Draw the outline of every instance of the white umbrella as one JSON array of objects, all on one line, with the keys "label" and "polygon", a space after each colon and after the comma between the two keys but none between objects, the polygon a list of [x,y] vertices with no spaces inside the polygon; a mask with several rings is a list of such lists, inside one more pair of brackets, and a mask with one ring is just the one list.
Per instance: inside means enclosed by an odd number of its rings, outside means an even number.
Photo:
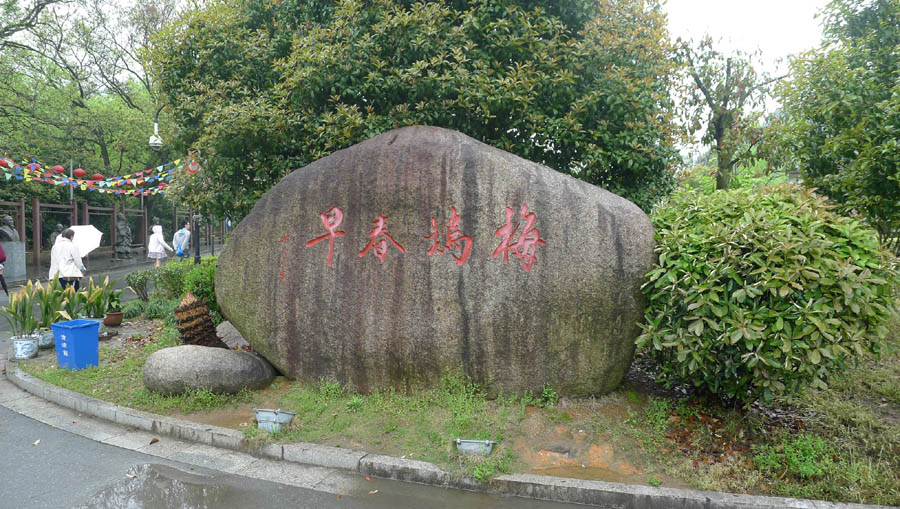
[{"label": "white umbrella", "polygon": [[100,245],[103,233],[92,225],[74,225],[69,228],[74,231],[74,236],[72,240],[73,244],[77,247],[81,256],[84,257]]}]

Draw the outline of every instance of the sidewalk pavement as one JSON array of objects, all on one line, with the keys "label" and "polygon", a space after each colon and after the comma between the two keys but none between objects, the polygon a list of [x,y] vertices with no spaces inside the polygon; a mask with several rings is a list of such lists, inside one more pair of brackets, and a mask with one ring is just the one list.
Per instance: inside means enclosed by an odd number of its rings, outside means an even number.
[{"label": "sidewalk pavement", "polygon": [[315,484],[317,490],[339,494],[342,489],[365,476],[450,488],[612,508],[655,509],[681,508],[686,509],[736,508],[747,509],[803,508],[807,509],[858,508],[875,508],[880,506],[834,503],[821,501],[757,496],[634,485],[525,474],[502,475],[485,484],[466,478],[458,479],[430,463],[308,443],[281,444],[252,442],[245,439],[241,431],[171,418],[140,411],[99,400],[55,386],[31,376],[19,369],[15,361],[6,362],[6,352],[1,352],[0,367],[5,366],[7,380],[0,378],[0,405],[44,423],[97,441],[164,458],[244,476],[292,485],[302,479],[305,485]]}]

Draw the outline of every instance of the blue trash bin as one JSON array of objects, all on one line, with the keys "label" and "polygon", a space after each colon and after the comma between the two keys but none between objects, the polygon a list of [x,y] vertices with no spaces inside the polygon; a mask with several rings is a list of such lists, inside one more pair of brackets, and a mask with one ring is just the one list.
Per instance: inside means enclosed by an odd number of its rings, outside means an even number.
[{"label": "blue trash bin", "polygon": [[58,363],[59,367],[74,370],[79,370],[91,366],[96,366],[100,363],[98,358],[99,322],[94,320],[79,319],[50,324],[54,334]]}]

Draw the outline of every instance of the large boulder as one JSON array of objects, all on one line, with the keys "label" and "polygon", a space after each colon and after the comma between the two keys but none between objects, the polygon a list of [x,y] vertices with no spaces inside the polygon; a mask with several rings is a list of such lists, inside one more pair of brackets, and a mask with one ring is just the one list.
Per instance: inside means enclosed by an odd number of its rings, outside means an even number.
[{"label": "large boulder", "polygon": [[360,392],[391,386],[400,389],[437,384],[442,374],[460,369],[491,392],[539,391],[546,382],[563,395],[601,394],[616,388],[629,367],[645,304],[639,289],[653,263],[653,229],[647,216],[632,202],[546,167],[486,145],[457,132],[433,127],[408,127],[382,134],[294,171],[266,193],[233,232],[219,257],[215,285],[219,308],[256,350],[287,376],[315,381],[324,377]]},{"label": "large boulder", "polygon": [[143,368],[142,381],[147,389],[164,394],[181,394],[191,390],[204,388],[216,393],[233,394],[244,388],[257,389],[262,388],[269,384],[276,374],[273,368],[266,360],[248,352],[193,345],[183,345],[159,350],[149,356]]}]

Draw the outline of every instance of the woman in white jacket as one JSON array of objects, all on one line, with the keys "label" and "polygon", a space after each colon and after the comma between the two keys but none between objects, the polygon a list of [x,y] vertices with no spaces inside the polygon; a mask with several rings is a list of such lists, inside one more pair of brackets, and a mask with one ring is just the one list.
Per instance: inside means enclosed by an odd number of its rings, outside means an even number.
[{"label": "woman in white jacket", "polygon": [[165,250],[174,252],[174,249],[166,243],[163,234],[161,225],[154,225],[152,228],[152,235],[150,236],[148,248],[148,258],[155,259],[155,267],[159,267],[161,260],[167,257]]},{"label": "woman in white jacket", "polygon": [[60,233],[55,242],[51,250],[51,262],[48,276],[51,280],[55,277],[59,277],[60,284],[64,289],[68,286],[74,286],[75,290],[79,291],[80,280],[86,270],[83,264],[81,256],[77,247],[72,241],[74,237],[74,231],[67,228]]}]

